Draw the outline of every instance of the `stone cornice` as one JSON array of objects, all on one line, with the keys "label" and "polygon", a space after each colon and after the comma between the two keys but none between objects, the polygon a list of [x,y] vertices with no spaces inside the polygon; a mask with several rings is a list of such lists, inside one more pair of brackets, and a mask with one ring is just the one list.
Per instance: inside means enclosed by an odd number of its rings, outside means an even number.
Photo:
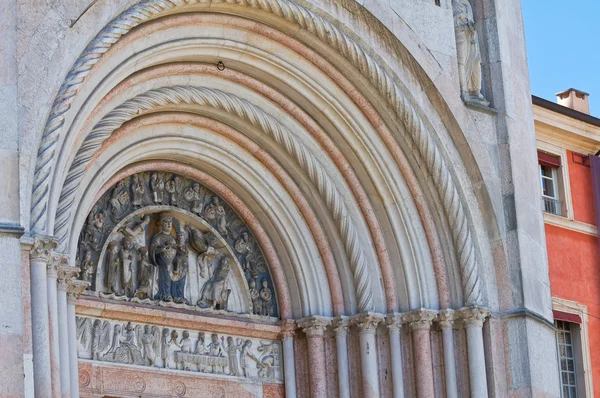
[{"label": "stone cornice", "polygon": [[20,238],[25,232],[24,228],[20,225],[15,223],[0,223],[0,236],[9,236],[17,238]]},{"label": "stone cornice", "polygon": [[425,309],[421,308],[407,313],[403,317],[404,321],[409,324],[412,330],[421,330],[425,329],[429,330],[433,321],[437,318],[438,312],[434,310]]},{"label": "stone cornice", "polygon": [[464,323],[466,327],[473,326],[482,327],[485,320],[489,317],[491,313],[489,309],[481,307],[465,307],[458,310],[458,314]]},{"label": "stone cornice", "polygon": [[303,318],[298,321],[298,325],[304,332],[308,336],[322,336],[326,330],[326,329],[331,323],[331,318],[326,317],[322,316],[308,316],[310,317]]},{"label": "stone cornice", "polygon": [[439,325],[443,328],[452,328],[457,317],[457,312],[451,309],[444,309],[439,311],[438,316],[438,321]]},{"label": "stone cornice", "polygon": [[387,326],[389,331],[392,332],[399,332],[402,327],[404,320],[403,314],[393,312],[395,313],[388,313],[385,320]]},{"label": "stone cornice", "polygon": [[57,242],[54,238],[46,236],[37,235],[33,237],[33,245],[30,251],[30,256],[31,260],[34,260],[48,262],[50,258],[52,252],[57,246]]},{"label": "stone cornice", "polygon": [[381,314],[368,312],[355,315],[352,319],[352,324],[356,325],[359,330],[359,333],[371,332],[375,332],[376,329],[379,323],[380,323],[386,318]]}]

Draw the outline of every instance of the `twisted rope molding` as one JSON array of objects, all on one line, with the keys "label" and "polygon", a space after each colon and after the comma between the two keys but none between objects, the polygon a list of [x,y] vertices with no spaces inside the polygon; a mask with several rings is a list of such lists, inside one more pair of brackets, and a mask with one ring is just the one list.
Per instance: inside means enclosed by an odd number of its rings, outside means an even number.
[{"label": "twisted rope molding", "polygon": [[35,172],[32,196],[31,231],[43,231],[47,224],[47,199],[52,163],[61,127],[64,122],[64,115],[69,109],[75,95],[91,69],[104,53],[123,35],[136,26],[174,8],[194,4],[217,4],[221,3],[260,10],[286,20],[309,32],[336,50],[344,57],[377,88],[396,112],[409,134],[401,131],[414,143],[427,166],[442,201],[458,257],[465,304],[481,304],[481,290],[474,245],[464,207],[443,156],[423,121],[390,75],[353,40],[325,19],[289,0],[145,0],[136,4],[109,23],[88,45],[69,72],[55,99],[42,136]]},{"label": "twisted rope molding", "polygon": [[372,284],[365,254],[356,227],[341,193],[322,165],[307,147],[286,127],[265,111],[245,100],[220,90],[203,87],[174,86],[155,89],[128,100],[110,112],[96,125],[85,139],[76,156],[67,175],[59,201],[56,218],[56,236],[61,247],[65,245],[69,232],[69,223],[76,192],[86,171],[87,166],[100,146],[116,130],[126,122],[158,107],[169,105],[191,104],[215,108],[232,114],[250,123],[272,138],[288,152],[307,173],[312,182],[316,185],[331,212],[344,242],[345,248],[349,256],[360,313],[373,310],[373,299]]}]

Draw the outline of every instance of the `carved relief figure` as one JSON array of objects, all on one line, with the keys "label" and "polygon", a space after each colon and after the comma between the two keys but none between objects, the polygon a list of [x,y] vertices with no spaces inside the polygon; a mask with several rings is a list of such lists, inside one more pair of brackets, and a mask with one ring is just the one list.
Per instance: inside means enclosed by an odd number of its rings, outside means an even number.
[{"label": "carved relief figure", "polygon": [[[194,354],[199,355],[208,355],[209,351],[209,350],[205,343],[205,333],[203,332],[199,332],[198,335],[198,339],[195,347]],[[206,372],[206,365],[202,362],[201,361],[198,365],[198,370],[202,372]]]},{"label": "carved relief figure", "polygon": [[267,280],[262,280],[262,287],[260,291],[260,296],[262,308],[261,313],[263,315],[270,316],[272,315],[273,299],[271,290],[268,286]]},{"label": "carved relief figure", "polygon": [[477,102],[484,106],[490,105],[481,94],[482,82],[481,58],[480,53],[477,33],[471,5],[469,0],[452,0],[452,4],[454,16],[456,41],[460,83],[463,100],[470,102]]},{"label": "carved relief figure", "polygon": [[258,276],[255,269],[254,264],[254,243],[252,242],[248,232],[242,232],[240,239],[237,240],[234,246],[235,251],[239,254],[240,261],[244,272],[250,272],[253,277]]},{"label": "carved relief figure", "polygon": [[228,234],[227,225],[226,214],[223,206],[220,205],[219,199],[217,196],[213,196],[211,202],[207,207],[204,212],[205,218],[224,236]]},{"label": "carved relief figure", "polygon": [[132,176],[131,192],[132,190],[132,205],[137,208],[141,207],[143,204],[143,198],[146,189],[144,185],[140,180],[138,175],[136,174]]},{"label": "carved relief figure", "polygon": [[80,266],[82,273],[82,280],[86,281],[87,282],[92,283],[93,276],[95,271],[94,266],[91,259],[91,254],[92,254],[90,250],[86,250],[85,252],[83,261],[82,261]]},{"label": "carved relief figure", "polygon": [[184,231],[177,232],[177,253],[173,262],[171,277],[171,295],[174,302],[187,304],[189,302],[184,297],[184,290],[189,267],[188,261],[189,255],[188,249],[186,243]]},{"label": "carved relief figure", "polygon": [[92,359],[99,360],[101,353],[108,348],[110,341],[110,325],[108,321],[102,321],[98,319],[94,320],[90,318],[85,318],[77,317],[77,332],[76,334],[77,338],[87,350],[89,343],[91,350]]},{"label": "carved relief figure", "polygon": [[228,360],[229,374],[235,376],[241,375],[238,362],[238,352],[241,348],[241,344],[236,344],[231,336],[228,336],[226,340],[227,344],[225,347],[227,354]]},{"label": "carved relief figure", "polygon": [[202,197],[201,193],[200,184],[194,183],[191,188],[189,188],[185,191],[184,196],[187,201],[191,203],[191,211],[196,214],[201,214],[203,205],[202,201]]},{"label": "carved relief figure", "polygon": [[108,244],[107,252],[107,290],[109,293],[113,293],[118,296],[122,295],[121,286],[121,260],[119,256],[119,244],[117,241],[113,241]]},{"label": "carved relief figure", "polygon": [[[173,342],[173,340],[170,336],[170,331],[168,328],[164,328],[162,332],[161,341],[161,358],[163,362],[163,367],[166,368],[168,367],[169,351],[170,346]],[[176,331],[173,331],[175,334],[176,335]]]},{"label": "carved relief figure", "polygon": [[256,284],[256,280],[252,279],[249,283],[250,306],[251,313],[256,314],[262,314],[262,301],[258,290]]},{"label": "carved relief figure", "polygon": [[83,241],[88,244],[95,250],[99,250],[102,243],[102,238],[105,221],[105,215],[101,212],[97,211],[94,209],[88,216],[84,234]]},{"label": "carved relief figure", "polygon": [[115,329],[112,346],[108,353],[103,356],[103,360],[119,363],[128,364],[144,365],[145,361],[140,350],[135,344],[135,338],[134,328],[129,321],[121,335],[121,330],[120,325],[115,325]]},{"label": "carved relief figure", "polygon": [[171,235],[172,225],[172,217],[167,213],[161,213],[159,222],[160,230],[152,239],[150,247],[150,257],[156,267],[158,267],[158,286],[159,290],[155,297],[158,300],[169,301],[173,300],[171,293],[171,279],[170,275],[172,268],[174,259],[177,253],[177,248],[175,238]]},{"label": "carved relief figure", "polygon": [[208,270],[212,261],[218,253],[213,247],[209,246],[207,250],[203,253],[198,256],[197,262],[199,269],[199,273],[202,278],[206,278]]},{"label": "carved relief figure", "polygon": [[[209,355],[215,357],[224,357],[224,352],[222,346],[217,334],[213,333],[211,336],[211,343],[208,344]],[[221,367],[213,365],[211,368],[211,373],[215,373],[215,371],[218,373],[224,373],[224,367]]]},{"label": "carved relief figure", "polygon": [[252,340],[246,339],[241,347],[240,358],[240,364],[242,371],[242,375],[247,378],[249,374],[248,371],[249,366],[248,362],[248,358],[252,359],[259,367],[262,366],[259,361],[250,351],[252,344]]},{"label": "carved relief figure", "polygon": [[133,241],[131,237],[125,236],[122,241],[123,245],[121,252],[122,285],[122,288],[125,295],[129,297],[133,296],[134,290],[134,282],[135,278],[133,266],[133,262],[135,254],[135,251]]},{"label": "carved relief figure", "polygon": [[144,234],[146,226],[149,224],[151,219],[149,215],[145,215],[140,223],[136,225],[131,226],[127,226],[121,229],[121,232],[126,236],[136,239],[140,236]]},{"label": "carved relief figure", "polygon": [[[189,333],[186,329],[182,334],[182,338],[179,344],[181,354],[182,353],[191,353],[191,341],[189,337]],[[178,365],[181,365],[181,369],[188,370],[189,372],[190,368],[190,364],[188,361],[184,360],[182,361],[176,361],[176,368],[178,368]],[[190,356],[182,356],[182,358],[187,358]],[[179,364],[177,362],[183,362]]]},{"label": "carved relief figure", "polygon": [[165,184],[163,178],[159,177],[157,173],[153,173],[151,177],[150,184],[151,189],[153,197],[154,204],[163,204]]},{"label": "carved relief figure", "polygon": [[174,178],[171,180],[167,181],[165,187],[166,192],[169,194],[169,197],[171,205],[176,206],[177,204],[177,189]]},{"label": "carved relief figure", "polygon": [[273,341],[265,340],[261,340],[261,344],[258,348],[258,351],[262,353],[261,357],[257,363],[259,368],[258,375],[261,378],[266,378],[273,379],[277,377],[276,371],[280,368],[280,358],[279,345]]},{"label": "carved relief figure", "polygon": [[228,278],[230,270],[230,263],[228,257],[222,257],[212,276],[205,284],[202,289],[201,296],[198,305],[204,307],[211,307],[217,309],[226,309],[227,300],[230,292],[228,288]]},{"label": "carved relief figure", "polygon": [[148,252],[148,248],[143,247],[138,250],[138,286],[135,295],[135,297],[142,299],[150,298],[152,290],[152,284],[154,273],[154,268],[150,260]]},{"label": "carved relief figure", "polygon": [[111,196],[110,203],[112,207],[112,213],[116,216],[121,215],[126,209],[129,203],[129,194],[128,189],[125,185],[125,182],[121,179],[113,190]]},{"label": "carved relief figure", "polygon": [[142,350],[142,356],[146,361],[148,365],[153,366],[156,361],[156,351],[158,350],[160,335],[159,327],[147,325],[144,325],[144,330],[143,334],[139,338],[140,343]]}]

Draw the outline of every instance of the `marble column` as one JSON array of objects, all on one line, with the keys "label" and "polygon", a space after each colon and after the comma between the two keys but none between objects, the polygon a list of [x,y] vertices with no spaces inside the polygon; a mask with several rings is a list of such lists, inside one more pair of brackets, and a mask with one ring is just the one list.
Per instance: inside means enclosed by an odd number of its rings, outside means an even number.
[{"label": "marble column", "polygon": [[380,397],[377,357],[376,334],[377,325],[385,318],[381,314],[369,313],[362,313],[353,317],[352,322],[357,326],[359,335],[362,381],[362,396],[367,397]]},{"label": "marble column", "polygon": [[60,354],[59,341],[59,332],[57,287],[58,267],[61,260],[61,256],[57,254],[52,254],[47,265],[47,293],[49,324],[50,358],[51,370],[52,392],[53,397],[61,397],[60,365],[59,352]]},{"label": "marble column", "polygon": [[59,345],[60,351],[59,355],[60,365],[60,375],[61,397],[71,397],[70,390],[71,385],[70,374],[69,345],[68,320],[67,288],[70,280],[78,275],[79,269],[75,267],[68,266],[68,257],[64,256],[58,269],[57,292],[58,316],[58,325]]},{"label": "marble column", "polygon": [[349,366],[348,362],[348,358],[347,335],[350,322],[349,317],[341,316],[334,319],[332,323],[332,326],[335,333],[338,370],[338,382],[339,398],[350,398]]},{"label": "marble column", "polygon": [[284,320],[281,327],[282,333],[283,356],[284,366],[284,371],[285,393],[286,398],[296,398],[296,380],[295,367],[294,344],[294,337],[296,326],[294,320]]},{"label": "marble column", "polygon": [[67,291],[67,323],[69,343],[69,360],[70,368],[69,372],[70,378],[70,384],[71,398],[79,398],[78,355],[77,351],[78,343],[76,336],[76,314],[75,307],[77,298],[90,284],[87,282],[76,280],[72,280],[68,282]]},{"label": "marble column", "polygon": [[417,309],[404,315],[404,321],[410,325],[412,336],[413,352],[415,368],[417,396],[419,398],[434,398],[434,382],[430,335],[431,324],[437,316],[437,312],[432,310],[422,309]]},{"label": "marble column", "polygon": [[52,379],[50,345],[50,333],[47,280],[47,268],[49,259],[52,251],[57,245],[56,241],[49,237],[35,236],[33,246],[30,252],[31,304],[32,339],[34,376],[34,389],[36,398],[52,397]]},{"label": "marble column", "polygon": [[444,309],[439,312],[439,324],[442,330],[443,346],[444,374],[445,378],[446,394],[446,398],[458,398],[457,387],[456,366],[454,346],[453,325],[454,327],[455,312],[450,309]]},{"label": "marble column", "polygon": [[401,313],[389,313],[386,318],[386,323],[388,330],[391,362],[393,395],[394,398],[404,398],[403,367],[401,338],[400,333],[403,321]]},{"label": "marble column", "polygon": [[326,380],[325,351],[323,337],[324,332],[331,321],[329,318],[319,316],[311,316],[301,319],[298,323],[299,327],[303,330],[307,337],[309,378],[310,394],[311,398],[327,398]]},{"label": "marble column", "polygon": [[487,380],[485,357],[483,337],[483,323],[490,313],[488,309],[477,307],[469,307],[459,310],[460,315],[466,328],[470,386],[471,396],[484,398],[488,397]]}]

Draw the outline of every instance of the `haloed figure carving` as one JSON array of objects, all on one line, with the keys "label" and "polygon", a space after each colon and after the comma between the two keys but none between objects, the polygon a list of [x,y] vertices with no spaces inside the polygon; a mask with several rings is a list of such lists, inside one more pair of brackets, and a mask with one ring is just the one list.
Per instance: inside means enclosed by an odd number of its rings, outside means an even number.
[{"label": "haloed figure carving", "polygon": [[152,193],[154,204],[163,204],[165,184],[163,178],[159,177],[157,173],[153,173],[150,180],[150,185]]},{"label": "haloed figure carving", "polygon": [[184,297],[184,290],[189,266],[188,262],[189,252],[187,246],[184,231],[177,232],[177,253],[173,262],[171,277],[171,295],[174,302],[187,304],[189,302]]},{"label": "haloed figure carving", "polygon": [[152,239],[150,247],[150,257],[154,264],[158,269],[158,292],[154,298],[158,300],[169,301],[173,300],[171,293],[171,278],[170,274],[172,269],[174,259],[177,253],[177,247],[175,239],[171,234],[172,226],[172,217],[167,213],[161,213],[159,222],[160,230]]},{"label": "haloed figure carving", "polygon": [[475,23],[472,8],[469,0],[452,0],[452,4],[455,22],[455,32],[460,83],[463,100],[469,102],[475,102],[485,106],[489,105],[481,93],[482,83],[481,57]]},{"label": "haloed figure carving", "polygon": [[143,197],[145,193],[146,189],[144,185],[140,180],[138,175],[136,174],[132,176],[131,192],[132,190],[132,205],[137,208],[141,207],[143,204]]}]

